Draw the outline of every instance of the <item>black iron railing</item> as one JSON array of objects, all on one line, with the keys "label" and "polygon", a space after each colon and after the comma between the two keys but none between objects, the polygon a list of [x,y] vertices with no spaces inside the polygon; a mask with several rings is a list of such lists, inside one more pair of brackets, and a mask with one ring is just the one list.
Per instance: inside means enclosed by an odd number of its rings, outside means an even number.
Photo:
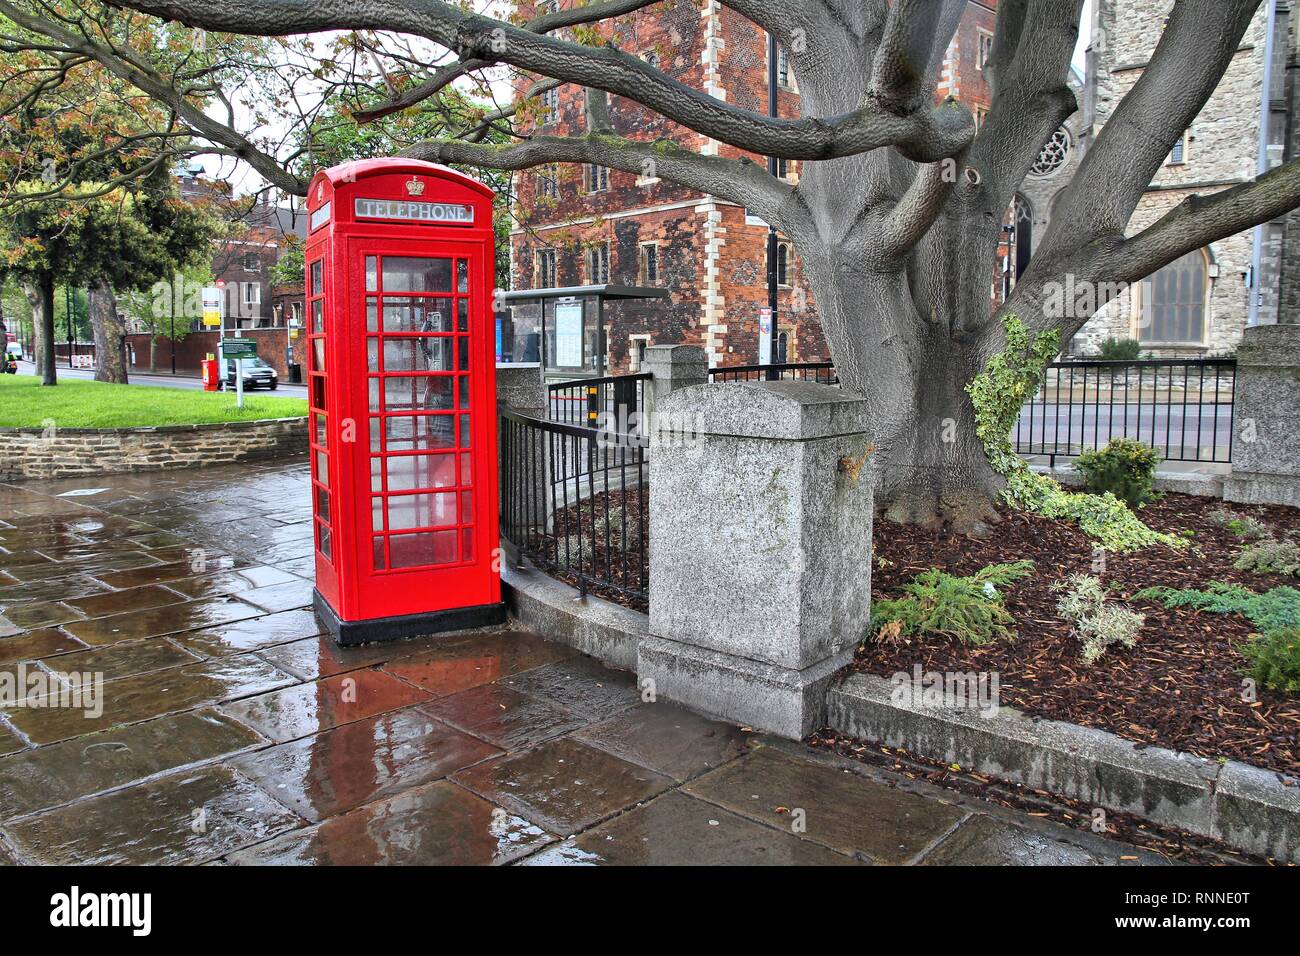
[{"label": "black iron railing", "polygon": [[583,379],[549,384],[547,388],[550,405],[549,418],[554,421],[597,427],[600,413],[619,411],[621,415],[628,415],[644,409],[644,386],[653,377],[648,372],[639,374]]},{"label": "black iron railing", "polygon": [[839,384],[833,362],[809,362],[807,363],[787,363],[752,365],[719,366],[709,369],[710,379],[715,382],[765,380],[805,380],[825,384]]},{"label": "black iron railing", "polygon": [[648,534],[649,480],[648,448],[641,436],[554,421],[544,421],[507,410],[501,413],[501,533],[535,565],[576,587],[585,596],[589,591],[639,609],[649,608]]},{"label": "black iron railing", "polygon": [[1164,459],[1176,461],[1230,462],[1236,359],[1203,359],[1199,360],[1087,361],[1053,363],[1037,396],[1023,407],[1013,438],[1017,454],[1069,457],[1104,446],[1112,437],[1133,437],[1154,448]]}]

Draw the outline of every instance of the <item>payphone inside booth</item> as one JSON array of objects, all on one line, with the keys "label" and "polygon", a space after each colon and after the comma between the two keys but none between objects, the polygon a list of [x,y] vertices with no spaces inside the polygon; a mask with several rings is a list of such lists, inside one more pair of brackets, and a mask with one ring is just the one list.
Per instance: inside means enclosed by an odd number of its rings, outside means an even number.
[{"label": "payphone inside booth", "polygon": [[495,553],[498,546],[494,339],[491,302],[495,258],[491,191],[477,181],[445,167],[416,160],[382,159],[354,162],[317,173],[309,189],[306,265],[308,383],[317,613],[343,645],[500,623],[504,618]]}]

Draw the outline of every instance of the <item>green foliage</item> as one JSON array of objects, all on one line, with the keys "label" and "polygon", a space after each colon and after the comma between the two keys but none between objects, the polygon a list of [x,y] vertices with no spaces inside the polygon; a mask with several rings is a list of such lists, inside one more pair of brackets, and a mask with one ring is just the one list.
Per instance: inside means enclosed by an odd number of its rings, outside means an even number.
[{"label": "green foliage", "polygon": [[1293,693],[1300,692],[1300,627],[1287,627],[1273,630],[1264,634],[1255,634],[1240,649],[1250,664],[1245,673],[1256,681],[1258,685],[1275,691]]},{"label": "green foliage", "polygon": [[1073,622],[1075,633],[1083,644],[1083,660],[1089,664],[1096,662],[1110,646],[1117,643],[1129,648],[1136,646],[1137,635],[1145,619],[1143,615],[1126,608],[1106,603],[1106,592],[1098,578],[1085,574],[1076,574],[1052,586],[1056,590],[1064,592],[1056,607],[1059,615]]},{"label": "green foliage", "polygon": [[1268,537],[1250,544],[1243,548],[1234,562],[1234,567],[1242,570],[1300,577],[1300,547],[1292,540],[1280,540]]},{"label": "green foliage", "polygon": [[1003,500],[1013,507],[1050,518],[1071,520],[1105,549],[1125,552],[1160,543],[1179,549],[1188,545],[1184,538],[1155,532],[1140,521],[1124,503],[1108,492],[1101,495],[1067,492],[1052,478],[1030,471],[1027,464],[1013,452],[1010,436],[1024,402],[1036,393],[1042,382],[1044,369],[1058,349],[1059,331],[1042,332],[1031,340],[1028,332],[1015,314],[1004,317],[1007,349],[991,358],[984,371],[975,376],[966,388],[976,412],[976,433],[983,444],[990,466],[1008,481]]},{"label": "green foliage", "polygon": [[1082,453],[1075,462],[1075,468],[1084,475],[1088,490],[1098,494],[1109,492],[1135,510],[1158,497],[1154,489],[1155,472],[1160,457],[1153,449],[1133,438],[1118,437],[1111,439],[1103,449]]},{"label": "green foliage", "polygon": [[1210,521],[1217,526],[1224,528],[1238,537],[1246,539],[1255,539],[1269,537],[1270,533],[1268,527],[1253,517],[1239,515],[1224,508],[1220,507],[1208,515]]},{"label": "green foliage", "polygon": [[1133,361],[1139,358],[1141,350],[1141,345],[1137,340],[1130,338],[1123,338],[1109,337],[1101,343],[1097,357],[1102,360],[1111,361]]},{"label": "green foliage", "polygon": [[895,634],[924,636],[935,634],[955,637],[966,644],[977,646],[987,644],[999,638],[1012,639],[1014,618],[1006,611],[999,589],[1032,573],[1034,564],[1026,559],[1010,563],[991,565],[969,576],[958,577],[933,568],[919,574],[902,589],[905,596],[897,599],[877,601],[873,609],[873,633],[893,624]]},{"label": "green foliage", "polygon": [[1282,628],[1300,626],[1300,591],[1288,586],[1275,587],[1261,594],[1253,592],[1238,585],[1221,582],[1210,582],[1204,590],[1161,587],[1146,588],[1134,594],[1132,598],[1156,600],[1168,607],[1188,607],[1218,613],[1237,613],[1247,618],[1257,627],[1266,632]]}]

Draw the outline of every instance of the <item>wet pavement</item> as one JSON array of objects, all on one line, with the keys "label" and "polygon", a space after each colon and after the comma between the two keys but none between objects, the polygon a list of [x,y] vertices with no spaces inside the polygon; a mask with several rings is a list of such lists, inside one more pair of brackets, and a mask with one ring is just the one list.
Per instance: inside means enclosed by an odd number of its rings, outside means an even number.
[{"label": "wet pavement", "polygon": [[[344,649],[324,637],[311,611],[311,531],[306,460],[242,467],[0,485],[0,687],[24,678],[37,696],[0,705],[0,865],[77,863],[370,864],[1126,864],[1163,862],[1156,855],[697,715],[667,702],[643,702],[632,677],[524,630],[506,628]],[[66,694],[82,674],[102,679],[100,698],[69,701]]]}]

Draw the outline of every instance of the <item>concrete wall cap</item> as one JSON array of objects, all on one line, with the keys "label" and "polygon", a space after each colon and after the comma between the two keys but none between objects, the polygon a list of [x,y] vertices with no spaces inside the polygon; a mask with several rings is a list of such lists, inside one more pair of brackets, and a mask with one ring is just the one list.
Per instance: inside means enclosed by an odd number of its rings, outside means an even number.
[{"label": "concrete wall cap", "polygon": [[699,434],[800,441],[868,432],[869,421],[866,401],[838,387],[801,381],[744,381],[690,386],[660,400],[658,412],[663,415],[681,416],[682,428],[692,428]]},{"label": "concrete wall cap", "polygon": [[1300,324],[1275,324],[1248,327],[1244,330],[1242,339],[1237,351],[1238,366],[1286,367],[1300,367]]}]

